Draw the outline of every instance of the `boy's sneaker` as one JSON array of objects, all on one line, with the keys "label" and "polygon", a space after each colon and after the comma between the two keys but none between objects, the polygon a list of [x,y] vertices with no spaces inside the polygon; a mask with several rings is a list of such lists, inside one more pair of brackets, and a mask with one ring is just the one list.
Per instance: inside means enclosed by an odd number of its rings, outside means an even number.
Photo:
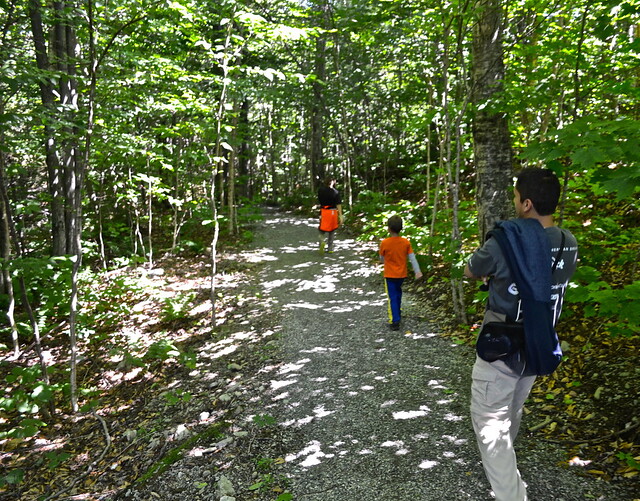
[{"label": "boy's sneaker", "polygon": [[398,322],[394,322],[390,324],[389,325],[391,330],[396,331],[398,331],[400,328],[400,323]]}]

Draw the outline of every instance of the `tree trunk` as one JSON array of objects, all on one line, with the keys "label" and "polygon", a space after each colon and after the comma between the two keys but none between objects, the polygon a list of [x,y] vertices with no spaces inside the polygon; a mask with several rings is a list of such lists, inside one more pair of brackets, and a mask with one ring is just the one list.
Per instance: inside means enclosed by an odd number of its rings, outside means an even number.
[{"label": "tree trunk", "polygon": [[472,93],[475,112],[473,123],[474,154],[476,166],[478,222],[481,240],[497,220],[508,218],[512,213],[510,190],[512,183],[512,152],[507,117],[505,113],[495,109],[496,104],[493,98],[503,90],[504,67],[502,39],[502,16],[500,3],[496,0],[478,0],[476,4],[477,21],[474,26],[473,37],[473,62],[472,69],[473,89]]},{"label": "tree trunk", "polygon": [[233,149],[229,153],[227,192],[228,216],[228,230],[230,235],[237,235],[238,231],[238,227],[236,209],[236,191],[235,187],[236,171],[236,145],[238,122],[238,118],[239,108],[237,102],[234,102],[233,129],[231,133],[231,139],[230,144]]},{"label": "tree trunk", "polygon": [[[311,109],[311,121],[310,170],[314,190],[316,190],[322,183],[326,174],[324,160],[324,111],[325,109],[323,88],[326,83],[326,33],[320,33],[316,41],[316,47],[314,68],[315,78],[312,84],[313,98]],[[319,11],[320,15],[319,24],[321,28],[327,28],[329,23],[329,6],[327,1],[322,1],[314,7]]]},{"label": "tree trunk", "polygon": [[10,325],[13,348],[13,354],[16,359],[20,353],[19,340],[17,326],[14,315],[15,305],[15,296],[12,279],[9,267],[11,256],[10,208],[8,204],[7,188],[5,182],[5,159],[4,154],[0,152],[0,188],[2,195],[0,198],[0,255],[3,263],[1,277],[3,282],[2,292],[7,295],[9,299],[9,303],[6,314]]},{"label": "tree trunk", "polygon": [[240,108],[239,125],[239,133],[241,141],[238,157],[238,176],[242,179],[244,184],[240,186],[241,193],[244,197],[253,198],[253,181],[250,176],[249,165],[249,159],[250,151],[248,137],[250,129],[249,120],[249,100],[245,97]]},{"label": "tree trunk", "polygon": [[[58,146],[54,129],[51,124],[56,113],[55,108],[55,97],[50,79],[41,78],[38,79],[45,116],[43,120],[46,161],[48,176],[48,187],[51,198],[51,215],[52,255],[63,255],[66,250],[66,232],[64,210],[64,185],[58,150]],[[35,49],[36,63],[39,70],[46,74],[51,70],[42,22],[41,7],[39,0],[29,0],[29,13]]]}]

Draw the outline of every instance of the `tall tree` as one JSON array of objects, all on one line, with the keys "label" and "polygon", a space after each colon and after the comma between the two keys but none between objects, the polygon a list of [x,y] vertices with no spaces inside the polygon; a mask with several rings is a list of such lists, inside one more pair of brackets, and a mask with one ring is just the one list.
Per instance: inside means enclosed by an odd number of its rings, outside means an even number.
[{"label": "tall tree", "polygon": [[476,20],[473,31],[472,58],[472,93],[475,112],[473,119],[474,156],[476,168],[476,195],[479,231],[482,238],[497,220],[506,218],[510,214],[511,206],[509,195],[513,171],[512,166],[512,150],[507,115],[501,108],[497,100],[504,88],[503,26],[502,3],[498,0],[478,0],[475,4]]}]

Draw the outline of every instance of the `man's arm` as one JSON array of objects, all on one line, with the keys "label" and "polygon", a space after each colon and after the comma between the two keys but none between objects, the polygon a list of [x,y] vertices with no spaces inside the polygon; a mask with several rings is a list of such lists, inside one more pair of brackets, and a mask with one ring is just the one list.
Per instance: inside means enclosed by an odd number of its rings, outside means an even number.
[{"label": "man's arm", "polygon": [[465,265],[464,271],[464,275],[468,278],[473,279],[480,279],[480,277],[477,277],[471,272],[468,261]]}]

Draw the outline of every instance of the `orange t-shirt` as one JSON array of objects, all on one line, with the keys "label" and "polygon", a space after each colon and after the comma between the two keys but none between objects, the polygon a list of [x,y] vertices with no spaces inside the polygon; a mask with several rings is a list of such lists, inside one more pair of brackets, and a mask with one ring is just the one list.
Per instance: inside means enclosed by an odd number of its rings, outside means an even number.
[{"label": "orange t-shirt", "polygon": [[410,242],[405,238],[399,236],[395,236],[384,239],[381,243],[379,252],[380,256],[384,257],[384,278],[406,278],[408,274],[407,259],[409,254],[412,254],[413,252]]}]

